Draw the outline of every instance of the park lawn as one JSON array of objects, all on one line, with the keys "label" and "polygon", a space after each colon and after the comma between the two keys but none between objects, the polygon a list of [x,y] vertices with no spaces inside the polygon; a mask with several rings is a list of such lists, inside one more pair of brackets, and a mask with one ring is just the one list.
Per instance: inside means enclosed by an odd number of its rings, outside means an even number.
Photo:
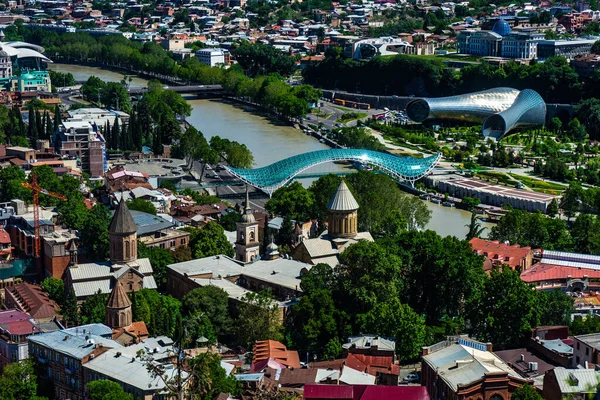
[{"label": "park lawn", "polygon": [[369,115],[366,113],[357,113],[356,115],[352,115],[350,116],[345,114],[336,120],[336,122],[342,123],[346,123],[351,121],[354,120],[366,118]]},{"label": "park lawn", "polygon": [[510,173],[511,177],[522,182],[526,186],[537,192],[547,193],[547,191],[557,192],[563,191],[567,189],[567,185],[562,185],[551,182],[544,181],[540,179],[528,176],[519,175]]}]

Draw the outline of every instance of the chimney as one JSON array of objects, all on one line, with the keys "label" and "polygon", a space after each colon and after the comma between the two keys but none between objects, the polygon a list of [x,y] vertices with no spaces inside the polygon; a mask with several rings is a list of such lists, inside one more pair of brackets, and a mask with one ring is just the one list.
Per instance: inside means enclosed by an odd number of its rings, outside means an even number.
[{"label": "chimney", "polygon": [[485,344],[486,348],[486,351],[491,352],[493,352],[493,347],[492,343],[489,343],[489,342]]},{"label": "chimney", "polygon": [[429,355],[430,351],[430,347],[422,347],[422,356],[426,356]]},{"label": "chimney", "polygon": [[523,362],[525,361],[525,358],[523,354],[521,354],[520,357],[520,361]]}]

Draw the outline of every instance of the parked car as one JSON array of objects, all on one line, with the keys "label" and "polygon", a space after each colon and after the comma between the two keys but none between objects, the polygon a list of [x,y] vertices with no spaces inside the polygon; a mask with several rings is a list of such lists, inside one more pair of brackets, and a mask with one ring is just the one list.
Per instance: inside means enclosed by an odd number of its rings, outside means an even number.
[{"label": "parked car", "polygon": [[404,378],[403,381],[403,382],[410,383],[416,383],[420,382],[420,374],[415,372],[416,373],[411,373]]}]

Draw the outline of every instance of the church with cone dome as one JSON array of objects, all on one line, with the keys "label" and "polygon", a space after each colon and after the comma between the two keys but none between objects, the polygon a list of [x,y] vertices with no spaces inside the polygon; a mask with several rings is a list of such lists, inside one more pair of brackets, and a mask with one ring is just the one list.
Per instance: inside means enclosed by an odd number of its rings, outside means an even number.
[{"label": "church with cone dome", "polygon": [[109,236],[110,258],[107,262],[79,264],[77,260],[77,250],[75,246],[70,247],[71,256],[69,265],[65,273],[65,290],[73,288],[78,301],[82,301],[99,291],[104,294],[111,293],[114,287],[121,284],[124,293],[130,293],[144,288],[153,289],[157,288],[150,262],[148,258],[138,259],[137,254],[137,226],[125,202],[121,200],[117,207],[109,227]]},{"label": "church with cone dome", "polygon": [[328,229],[322,233],[320,237],[304,240],[298,244],[294,250],[292,255],[294,259],[313,265],[320,263],[324,263],[334,267],[339,264],[339,260],[338,256],[350,245],[356,243],[361,240],[373,241],[372,235],[368,232],[358,232],[358,212],[359,206],[344,180],[342,180],[336,191],[330,200],[327,206],[328,212]]}]

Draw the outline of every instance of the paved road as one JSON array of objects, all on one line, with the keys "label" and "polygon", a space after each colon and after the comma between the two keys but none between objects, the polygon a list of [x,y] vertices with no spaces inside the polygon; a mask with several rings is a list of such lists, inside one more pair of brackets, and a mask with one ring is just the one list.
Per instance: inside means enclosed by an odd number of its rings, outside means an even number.
[{"label": "paved road", "polygon": [[[215,188],[217,195],[237,194],[241,197],[234,199],[229,199],[227,200],[233,204],[238,203],[242,209],[245,205],[245,201],[244,194],[247,187],[243,186],[224,185]],[[213,168],[216,166],[211,166],[211,169],[205,168],[205,175],[202,181],[204,183],[224,182],[238,180],[226,170],[217,171]],[[252,210],[265,211],[264,207],[268,197],[263,193],[251,187],[249,189],[249,194],[251,198],[250,203]],[[202,163],[194,161],[192,168],[195,176],[199,177],[202,172]]]}]

